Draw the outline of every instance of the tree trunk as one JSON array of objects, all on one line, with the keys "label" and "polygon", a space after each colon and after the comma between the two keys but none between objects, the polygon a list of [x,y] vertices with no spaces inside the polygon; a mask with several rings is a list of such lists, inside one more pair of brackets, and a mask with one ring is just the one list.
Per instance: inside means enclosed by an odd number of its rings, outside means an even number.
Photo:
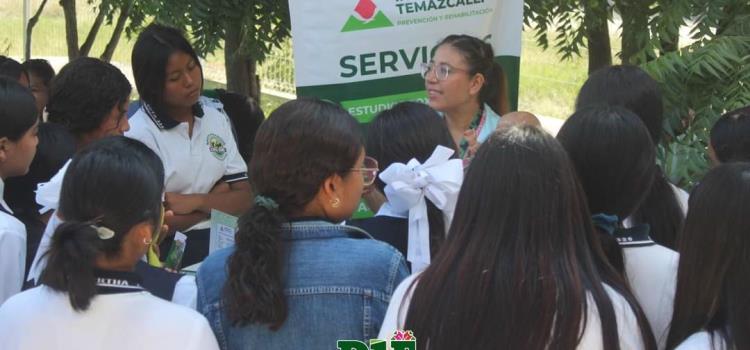
[{"label": "tree trunk", "polygon": [[236,93],[251,97],[257,101],[260,101],[260,89],[259,78],[256,74],[256,62],[250,55],[242,54],[239,49],[240,49],[242,37],[241,30],[242,26],[241,22],[227,23],[224,49],[226,74],[227,80],[227,90]]},{"label": "tree trunk", "polygon": [[602,1],[595,7],[588,6],[585,10],[584,24],[586,29],[586,34],[588,45],[588,51],[589,55],[588,64],[588,73],[590,74],[599,69],[605,67],[612,65],[612,60],[611,47],[608,24],[608,18],[607,1]]},{"label": "tree trunk", "polygon": [[97,16],[89,31],[87,36],[84,42],[79,51],[80,56],[89,56],[90,51],[94,43],[99,30],[105,18],[103,6],[100,6]]},{"label": "tree trunk", "polygon": [[114,30],[110,39],[101,57],[102,60],[109,62],[111,59],[118,44],[134,2],[134,0],[131,0],[121,8]]},{"label": "tree trunk", "polygon": [[[648,1],[638,0],[623,0],[614,2],[618,5],[622,19],[622,49],[621,56],[622,64],[626,65],[630,64],[632,65],[642,63],[636,56],[644,49],[647,41],[648,29]],[[649,55],[646,60],[653,59],[652,55]]]},{"label": "tree trunk", "polygon": [[34,15],[30,18],[27,24],[26,32],[27,38],[26,45],[24,49],[24,61],[31,59],[31,41],[33,28],[37,23],[42,12],[48,0],[42,0],[42,1]]},{"label": "tree trunk", "polygon": [[63,10],[65,21],[66,40],[69,60],[72,60],[80,56],[78,44],[78,37],[76,13],[76,7],[75,0],[60,0],[60,4]]}]

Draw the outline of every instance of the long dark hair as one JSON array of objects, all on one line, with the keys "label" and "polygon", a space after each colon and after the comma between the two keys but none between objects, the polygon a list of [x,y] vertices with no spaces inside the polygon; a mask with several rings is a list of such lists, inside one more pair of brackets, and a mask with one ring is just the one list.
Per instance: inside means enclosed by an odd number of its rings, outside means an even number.
[{"label": "long dark hair", "polygon": [[[621,220],[632,214],[647,195],[653,181],[656,167],[655,162],[655,151],[646,128],[636,115],[623,107],[604,105],[586,107],[577,111],[568,119],[557,134],[557,138],[568,153],[586,195],[591,214],[600,214],[615,215]],[[601,241],[604,249],[613,266],[624,275],[624,263],[620,246],[612,235],[602,232]]]},{"label": "long dark hair", "polygon": [[[662,95],[657,82],[638,66],[612,66],[603,68],[591,74],[582,87],[576,101],[576,110],[592,105],[603,103],[622,106],[632,111],[640,118],[647,128],[654,146],[660,143],[663,133],[664,111]],[[652,239],[659,244],[674,249],[677,236],[685,216],[673,189],[661,168],[657,166],[655,179],[647,196],[631,217],[637,223],[645,223],[650,225]]]},{"label": "long dark hair", "polygon": [[[598,239],[591,224],[585,198],[564,150],[553,138],[539,129],[529,126],[516,126],[494,133],[480,148],[464,180],[448,237],[439,255],[418,279],[407,315],[405,328],[413,330],[422,349],[428,347],[433,350],[467,348],[548,349],[573,349],[579,343],[588,308],[596,307],[601,321],[604,349],[619,349],[615,310],[603,284],[608,284],[627,300],[637,317],[647,349],[655,349],[655,344],[642,312],[620,277],[607,262],[598,245]],[[590,294],[595,305],[588,305],[587,298]]]},{"label": "long dark hair", "polygon": [[[180,30],[159,24],[152,23],[141,32],[133,48],[131,58],[136,86],[141,100],[148,104],[158,116],[169,116],[164,103],[164,90],[167,72],[166,71],[168,62],[171,55],[176,52],[182,52],[192,57],[201,73],[201,87],[203,83],[203,70],[198,55]],[[200,107],[197,103],[193,107],[195,114],[202,115]]]},{"label": "long dark hair", "polygon": [[[96,258],[100,256],[115,257],[121,252],[123,240],[131,228],[145,221],[157,226],[161,213],[161,198],[164,180],[163,166],[158,156],[150,149],[138,141],[121,136],[102,138],[92,143],[75,156],[68,168],[63,181],[60,199],[59,213],[65,221],[55,230],[46,266],[40,277],[40,282],[56,290],[68,293],[72,307],[76,310],[86,310],[96,293],[94,271]],[[100,239],[92,225],[109,228],[116,234],[110,239]]]},{"label": "long dark hair", "polygon": [[[435,149],[439,145],[455,150],[456,146],[444,120],[431,108],[425,104],[413,102],[402,102],[378,114],[368,127],[366,147],[367,154],[377,160],[381,171],[387,168],[395,162],[405,163],[414,158],[421,162],[425,161],[431,156]],[[431,255],[435,256],[445,238],[446,230],[443,213],[433,203],[427,200],[427,212],[430,231],[430,245]],[[385,185],[378,177],[375,183],[378,189],[383,193]]]},{"label": "long dark hair", "polygon": [[716,121],[711,130],[710,135],[710,142],[718,161],[722,162],[737,161],[750,161],[750,106],[732,111],[723,115]]},{"label": "long dark hair", "polygon": [[673,318],[667,342],[667,349],[673,349],[692,334],[704,330],[722,338],[726,343],[726,349],[750,349],[750,335],[747,331],[750,326],[747,316],[750,312],[750,305],[748,301],[750,265],[750,237],[747,232],[750,227],[750,163],[746,162],[725,163],[711,170],[691,193],[689,201],[689,209],[679,241],[680,260],[678,269]]},{"label": "long dark hair", "polygon": [[274,200],[278,207],[256,205],[240,217],[234,252],[228,260],[228,277],[224,289],[224,297],[230,321],[235,325],[246,325],[256,323],[268,325],[272,330],[279,329],[286,319],[287,309],[281,272],[283,265],[283,248],[280,241],[281,227],[290,217],[301,214],[307,204],[314,199],[325,179],[336,173],[344,177],[355,164],[363,149],[362,140],[356,120],[342,108],[334,104],[313,99],[298,99],[283,104],[273,112],[258,130],[249,167],[249,175],[255,194]]},{"label": "long dark hair", "polygon": [[470,71],[470,75],[481,74],[485,77],[485,82],[480,91],[480,102],[488,105],[497,113],[501,115],[511,112],[508,97],[507,79],[504,71],[500,65],[494,61],[494,51],[491,44],[473,36],[465,35],[449,35],[439,42],[437,47],[447,44],[458,50],[462,55],[466,61]]}]

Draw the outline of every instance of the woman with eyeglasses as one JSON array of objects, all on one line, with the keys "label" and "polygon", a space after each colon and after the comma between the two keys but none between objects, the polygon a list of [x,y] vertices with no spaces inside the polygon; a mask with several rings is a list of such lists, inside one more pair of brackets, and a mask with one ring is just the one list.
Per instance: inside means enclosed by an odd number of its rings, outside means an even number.
[{"label": "woman with eyeglasses", "polygon": [[155,232],[161,227],[162,210],[161,201],[164,173],[159,157],[140,142],[120,136],[113,136],[93,142],[74,157],[64,177],[59,209],[65,220],[55,231],[46,264],[40,278],[40,286],[15,295],[0,307],[0,335],[3,350],[60,349],[209,349],[218,349],[218,345],[205,318],[193,310],[155,297],[145,290],[140,276],[135,273],[136,265],[148,250]]},{"label": "woman with eyeglasses", "polygon": [[375,183],[377,189],[386,195],[386,200],[374,217],[352,222],[352,224],[364,229],[375,238],[388,243],[397,248],[408,260],[413,273],[424,270],[437,253],[445,238],[463,177],[462,160],[457,159],[456,148],[444,121],[432,108],[421,103],[402,102],[380,113],[368,126],[367,139],[367,154],[379,160],[380,166],[385,169]]},{"label": "woman with eyeglasses", "polygon": [[198,271],[198,310],[208,317],[223,349],[327,349],[335,346],[338,339],[368,340],[376,337],[393,290],[409,274],[403,256],[391,246],[373,239],[361,229],[339,224],[353,214],[360,200],[364,186],[373,183],[375,172],[367,163],[357,121],[340,106],[314,99],[298,99],[284,104],[274,111],[258,130],[249,168],[255,194],[254,206],[240,218],[235,246],[214,252],[203,262]]},{"label": "woman with eyeglasses", "polygon": [[496,128],[501,116],[509,112],[506,78],[501,66],[494,61],[494,52],[491,45],[475,37],[464,35],[450,35],[442,40],[437,46],[432,61],[428,64],[423,65],[422,70],[430,106],[443,114],[454,141],[458,148],[460,157],[467,160],[471,157],[470,147],[477,143],[483,143]]}]

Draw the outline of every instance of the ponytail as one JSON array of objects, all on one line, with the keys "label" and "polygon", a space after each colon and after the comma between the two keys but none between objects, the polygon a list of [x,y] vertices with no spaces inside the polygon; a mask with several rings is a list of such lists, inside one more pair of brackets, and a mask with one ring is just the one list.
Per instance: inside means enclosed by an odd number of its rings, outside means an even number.
[{"label": "ponytail", "polygon": [[80,222],[64,222],[55,230],[51,248],[47,254],[48,258],[46,266],[40,277],[40,283],[60,292],[67,292],[73,309],[77,311],[83,311],[87,310],[92,299],[96,294],[96,282],[94,274],[94,264],[97,256],[103,249],[104,243],[90,223]]},{"label": "ponytail", "polygon": [[672,187],[664,175],[660,167],[657,166],[657,171],[652,186],[644,200],[633,215],[633,218],[636,223],[642,223],[649,224],[651,238],[657,243],[671,249],[676,250],[679,231],[681,229],[684,219],[684,214]]},{"label": "ponytail", "polygon": [[482,74],[486,80],[480,91],[479,99],[481,103],[489,105],[497,114],[503,115],[510,112],[510,107],[508,94],[507,79],[503,68],[495,60],[493,48],[491,44],[473,36],[465,35],[449,35],[440,42],[437,47],[448,44],[459,51],[463,56],[470,69],[470,74]]},{"label": "ponytail", "polygon": [[488,105],[497,113],[501,116],[510,112],[511,110],[508,95],[507,79],[504,71],[501,65],[493,60],[493,58],[489,58],[491,61],[490,68],[485,75],[485,83],[480,92],[480,101]]},{"label": "ponytail", "polygon": [[236,326],[242,326],[254,323],[268,324],[271,330],[277,330],[284,322],[287,316],[287,306],[283,290],[284,283],[281,279],[282,260],[280,236],[282,223],[286,221],[283,215],[279,212],[278,207],[259,205],[256,198],[256,205],[240,218],[238,223],[239,229],[235,237],[235,251],[228,260],[228,276],[224,289],[224,295],[227,305],[226,309],[231,323]]},{"label": "ponytail", "polygon": [[341,107],[328,102],[306,98],[302,98],[281,104],[264,122],[257,132],[252,155],[248,168],[253,188],[256,194],[253,207],[239,218],[234,251],[227,259],[227,276],[223,289],[222,302],[232,325],[241,326],[253,324],[266,325],[273,331],[278,330],[287,319],[287,307],[282,270],[286,266],[285,243],[281,238],[282,232],[287,231],[289,218],[304,214],[306,208],[316,197],[326,179],[336,174],[342,177],[348,176],[362,153],[362,141],[357,121]]}]

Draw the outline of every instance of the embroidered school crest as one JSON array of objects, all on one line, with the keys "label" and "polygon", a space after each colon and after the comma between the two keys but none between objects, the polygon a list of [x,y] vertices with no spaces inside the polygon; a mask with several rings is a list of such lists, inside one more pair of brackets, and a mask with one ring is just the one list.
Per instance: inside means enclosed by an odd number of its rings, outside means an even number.
[{"label": "embroidered school crest", "polygon": [[223,139],[217,135],[213,134],[209,134],[207,138],[207,144],[211,153],[215,157],[220,160],[224,160],[227,155],[227,151],[225,145],[225,143]]}]

